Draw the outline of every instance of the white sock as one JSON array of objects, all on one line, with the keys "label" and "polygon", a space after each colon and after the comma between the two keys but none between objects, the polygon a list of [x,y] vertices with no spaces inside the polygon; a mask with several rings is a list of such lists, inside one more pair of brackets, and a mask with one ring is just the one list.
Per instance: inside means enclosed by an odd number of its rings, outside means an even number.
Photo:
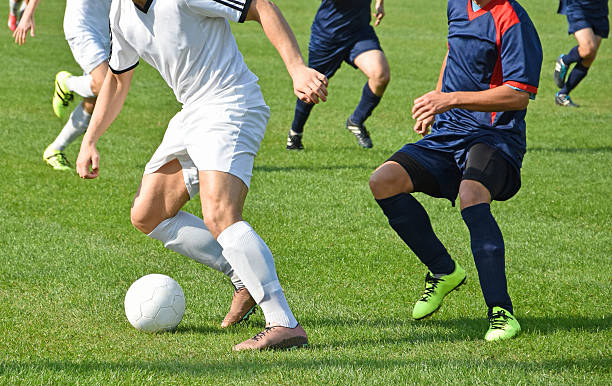
[{"label": "white sock", "polygon": [[262,309],[268,324],[277,325],[293,328],[297,326],[297,322],[289,307],[275,270],[275,266],[272,254],[265,243],[246,221],[242,221],[229,226],[216,239],[223,248],[223,254],[241,278],[252,296]]},{"label": "white sock", "polygon": [[165,247],[182,255],[190,258],[209,267],[228,275],[236,289],[244,287],[244,285],[222,254],[222,249],[202,220],[193,214],[180,210],[176,216],[162,221],[148,236],[162,242]]},{"label": "white sock", "polygon": [[49,147],[55,150],[63,151],[66,147],[87,130],[91,116],[91,115],[84,110],[82,103],[80,103],[71,114],[65,126],[55,140]]},{"label": "white sock", "polygon": [[21,8],[23,4],[23,0],[9,0],[9,11],[10,15],[16,16],[20,14]]},{"label": "white sock", "polygon": [[66,79],[65,83],[68,89],[78,94],[83,97],[87,98],[91,98],[97,96],[93,92],[91,88],[92,76],[90,75],[86,75],[82,76],[71,76]]}]

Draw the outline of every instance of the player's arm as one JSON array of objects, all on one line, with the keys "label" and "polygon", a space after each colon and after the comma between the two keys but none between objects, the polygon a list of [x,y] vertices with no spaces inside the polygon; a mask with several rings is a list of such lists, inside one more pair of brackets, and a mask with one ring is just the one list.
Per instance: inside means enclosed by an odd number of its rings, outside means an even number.
[{"label": "player's arm", "polygon": [[414,120],[424,120],[454,108],[460,108],[474,111],[491,112],[521,110],[525,110],[529,102],[530,95],[528,92],[520,91],[504,85],[487,90],[474,92],[456,92],[446,93],[435,90],[428,93],[416,99],[412,111]]},{"label": "player's arm", "polygon": [[307,103],[318,103],[319,100],[326,101],[327,91],[327,80],[326,76],[306,66],[303,59],[296,39],[289,25],[276,5],[268,0],[253,0],[247,13],[246,20],[254,20],[260,23],[266,35],[272,44],[279,53],[293,81],[294,92],[299,99]]},{"label": "player's arm", "polygon": [[385,15],[384,6],[384,0],[377,0],[375,4],[375,11],[374,15],[375,19],[374,26],[378,26],[381,22]]},{"label": "player's arm", "polygon": [[15,40],[15,43],[21,45],[25,44],[28,30],[30,30],[30,34],[33,38],[35,35],[35,25],[34,18],[35,12],[40,0],[29,0],[28,4],[16,29],[13,33],[13,36]]},{"label": "player's arm", "polygon": [[[422,119],[413,118],[417,120],[416,121],[413,130],[418,134],[422,135],[422,136],[426,135],[429,131],[430,126],[432,125],[435,119],[435,114],[429,117]],[[447,62],[448,54],[448,50],[443,61],[440,72],[435,91],[441,92],[442,88],[444,74]]]},{"label": "player's arm", "polygon": [[117,117],[123,106],[129,90],[134,69],[122,73],[116,74],[109,70],[106,76],[99,94],[97,100],[88,128],[83,138],[76,164],[77,171],[81,178],[85,178],[89,179],[96,178],[99,174],[99,153],[96,146],[99,139]]}]

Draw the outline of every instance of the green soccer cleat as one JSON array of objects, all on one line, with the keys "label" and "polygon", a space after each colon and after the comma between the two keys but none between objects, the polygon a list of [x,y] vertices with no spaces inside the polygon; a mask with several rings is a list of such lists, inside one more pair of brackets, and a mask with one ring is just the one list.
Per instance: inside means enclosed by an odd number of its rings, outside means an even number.
[{"label": "green soccer cleat", "polygon": [[519,323],[513,315],[508,311],[500,307],[493,307],[492,313],[489,319],[489,329],[485,336],[485,340],[490,342],[501,340],[510,339],[518,335],[521,330]]},{"label": "green soccer cleat", "polygon": [[55,170],[62,171],[72,171],[73,169],[66,158],[63,152],[51,148],[47,148],[43,154],[43,160],[50,166]]},{"label": "green soccer cleat", "polygon": [[466,272],[459,264],[455,262],[456,267],[452,273],[439,278],[434,277],[429,271],[427,274],[425,280],[425,290],[421,298],[415,304],[412,317],[416,320],[421,320],[431,315],[440,308],[443,298],[449,293],[465,283],[466,277]]},{"label": "green soccer cleat", "polygon": [[65,119],[68,114],[68,107],[70,103],[74,97],[72,92],[68,88],[65,83],[65,80],[69,77],[73,75],[66,71],[62,71],[56,74],[55,81],[55,89],[52,103],[54,112],[57,117],[61,119]]}]

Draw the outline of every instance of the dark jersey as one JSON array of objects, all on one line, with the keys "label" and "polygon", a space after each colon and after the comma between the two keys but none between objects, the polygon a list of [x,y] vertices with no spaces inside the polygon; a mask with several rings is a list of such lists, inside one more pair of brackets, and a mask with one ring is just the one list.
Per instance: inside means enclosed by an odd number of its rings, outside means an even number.
[{"label": "dark jersey", "polygon": [[[449,26],[448,41],[449,50],[446,67],[443,75],[442,92],[467,91],[482,91],[497,87],[510,87],[534,94],[537,93],[543,54],[539,38],[533,23],[523,8],[515,0],[493,0],[484,7],[475,12],[472,7],[472,0],[449,0],[447,13]],[[515,166],[519,169],[526,145],[525,122],[526,110],[495,112],[482,112],[456,108],[437,115],[430,135],[424,138],[425,143],[430,138],[460,138],[473,135],[491,135],[505,137],[501,144],[491,143],[505,153]]]},{"label": "dark jersey", "polygon": [[342,41],[349,40],[359,34],[359,32],[368,27],[371,20],[371,0],[323,0],[317,12],[311,28],[312,35],[322,39],[332,39],[338,41]]},{"label": "dark jersey", "polygon": [[576,18],[607,17],[609,12],[608,5],[608,0],[560,0],[558,13]]}]

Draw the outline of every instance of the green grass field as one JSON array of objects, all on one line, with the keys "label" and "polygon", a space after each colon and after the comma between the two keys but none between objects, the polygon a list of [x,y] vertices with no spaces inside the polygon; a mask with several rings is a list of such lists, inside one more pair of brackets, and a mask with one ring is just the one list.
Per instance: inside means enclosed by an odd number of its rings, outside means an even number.
[{"label": "green grass field", "polygon": [[[0,384],[535,384],[612,384],[611,286],[612,282],[612,44],[605,40],[590,74],[571,96],[583,107],[573,111],[555,106],[552,69],[555,58],[575,45],[563,17],[556,15],[556,0],[522,0],[540,34],[545,53],[538,99],[530,104],[528,116],[528,152],[524,160],[522,188],[517,197],[492,207],[505,237],[510,292],[524,333],[513,341],[485,344],[486,311],[469,247],[468,232],[457,210],[446,202],[419,195],[441,240],[468,271],[468,284],[448,298],[440,311],[427,322],[411,321],[412,304],[421,294],[425,269],[391,229],[369,192],[367,181],[373,169],[405,143],[417,140],[409,112],[414,99],[434,87],[446,46],[446,1],[386,1],[387,16],[377,30],[391,66],[392,80],[384,99],[368,123],[375,147],[366,152],[342,126],[358,101],[365,78],[345,64],[331,81],[329,102],[315,108],[305,131],[305,152],[291,153],[284,149],[287,131],[293,116],[294,98],[285,68],[256,23],[232,26],[249,67],[257,74],[272,115],[256,164],[244,215],[273,250],[279,275],[294,313],[310,335],[310,348],[288,352],[232,353],[231,346],[259,332],[265,323],[261,312],[243,325],[225,332],[218,328],[231,299],[230,282],[219,274],[170,251],[131,226],[128,211],[145,166],[179,105],[157,73],[147,65],[138,66],[126,105],[117,121],[99,143],[102,159],[100,179],[87,181],[51,170],[41,160],[42,152],[62,128],[51,110],[52,80],[58,70],[80,71],[62,35],[63,0],[44,0],[39,9],[37,35],[22,48],[14,45],[5,26],[0,35]],[[123,313],[123,298],[131,282],[148,273],[164,273],[178,280],[185,292],[188,310],[175,333],[149,335],[131,328]],[[308,44],[309,27],[319,2],[278,0],[304,51]],[[74,162],[80,145],[76,142],[67,149],[68,158]],[[185,209],[198,214],[199,200],[192,200]]]}]

